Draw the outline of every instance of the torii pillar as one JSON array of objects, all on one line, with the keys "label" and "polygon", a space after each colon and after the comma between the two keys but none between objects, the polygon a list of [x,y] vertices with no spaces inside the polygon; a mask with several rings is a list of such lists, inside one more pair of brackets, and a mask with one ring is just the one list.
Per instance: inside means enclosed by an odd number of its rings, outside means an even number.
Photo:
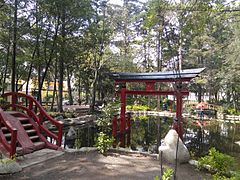
[{"label": "torii pillar", "polygon": [[174,119],[173,126],[173,130],[174,128],[177,132],[180,138],[183,140],[183,124],[182,119],[183,121],[182,114],[182,104],[183,106],[182,100],[183,96],[179,88],[175,91],[176,93],[176,119]]},{"label": "torii pillar", "polygon": [[121,147],[125,147],[125,138],[126,122],[125,115],[126,113],[126,83],[122,83],[121,85],[120,96],[121,105],[120,118],[120,125],[121,123],[120,130],[120,140],[121,144],[120,145]]}]

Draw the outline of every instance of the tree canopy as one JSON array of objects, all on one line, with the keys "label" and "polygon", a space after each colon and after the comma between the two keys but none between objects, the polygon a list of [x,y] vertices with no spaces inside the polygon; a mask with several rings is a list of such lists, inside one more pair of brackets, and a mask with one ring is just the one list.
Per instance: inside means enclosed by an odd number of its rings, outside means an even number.
[{"label": "tree canopy", "polygon": [[[41,101],[46,101],[48,94],[42,96],[44,90],[48,90],[53,82],[52,105],[56,100],[58,104],[58,110],[62,111],[62,102],[64,98],[68,98],[71,105],[75,99],[91,104],[93,109],[96,101],[112,97],[114,89],[113,84],[109,78],[108,73],[117,71],[124,72],[147,72],[202,67],[206,67],[206,71],[201,78],[197,79],[191,84],[190,89],[198,94],[200,102],[202,94],[208,94],[211,102],[226,104],[239,110],[240,86],[240,61],[239,57],[240,45],[240,20],[240,5],[239,1],[217,0],[147,0],[122,0],[120,5],[107,0],[64,0],[60,1],[54,0],[0,0],[0,7],[0,80],[2,93],[11,87],[11,91],[20,91],[25,83],[26,85],[25,93],[31,93]],[[35,85],[33,89],[29,90],[30,82]],[[67,89],[67,97],[65,97],[65,89]],[[65,80],[68,87],[64,88]],[[77,91],[77,97],[73,94]]]}]

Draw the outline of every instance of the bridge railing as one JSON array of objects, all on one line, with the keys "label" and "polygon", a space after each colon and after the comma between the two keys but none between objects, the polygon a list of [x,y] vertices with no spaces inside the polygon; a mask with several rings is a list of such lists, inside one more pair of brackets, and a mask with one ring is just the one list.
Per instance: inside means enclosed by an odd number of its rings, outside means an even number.
[{"label": "bridge railing", "polygon": [[[0,141],[5,148],[9,153],[10,157],[13,157],[16,153],[16,149],[17,133],[17,129],[16,129],[13,127],[12,126],[8,121],[6,121],[7,118],[5,114],[4,115],[4,111],[0,108]],[[8,142],[3,132],[3,128],[6,127],[11,134],[11,138],[10,142]]]},{"label": "bridge railing", "polygon": [[[11,108],[15,111],[17,110],[26,112],[28,115],[30,117],[38,124],[39,128],[42,133],[45,133],[45,136],[55,140],[57,146],[61,146],[62,139],[62,135],[63,123],[59,121],[56,120],[49,115],[37,100],[32,97],[32,96],[21,93],[11,92],[2,95],[2,97],[5,97],[7,101],[10,101],[3,107],[4,109]],[[53,132],[48,129],[47,124],[48,123],[52,124],[51,125],[56,127],[57,131],[58,132]]]}]

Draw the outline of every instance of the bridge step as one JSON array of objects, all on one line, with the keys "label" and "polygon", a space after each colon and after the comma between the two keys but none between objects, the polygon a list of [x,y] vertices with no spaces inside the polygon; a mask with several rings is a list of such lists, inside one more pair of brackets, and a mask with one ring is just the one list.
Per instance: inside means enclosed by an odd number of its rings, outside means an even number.
[{"label": "bridge step", "polygon": [[37,140],[39,140],[39,136],[35,135],[37,136],[30,136],[31,141],[33,141],[33,142]]},{"label": "bridge step", "polygon": [[[11,122],[15,122],[15,120],[20,122],[20,126],[22,126],[23,127],[18,130],[22,130],[25,131],[25,136],[24,133],[19,133],[21,134],[21,138],[28,138],[25,140],[28,142],[29,142],[26,147],[26,141],[25,144],[23,148],[17,139],[17,144],[16,151],[17,155],[21,155],[45,148],[46,146],[45,142],[42,142],[39,136],[35,125],[31,124],[34,123],[24,114],[20,112],[8,111],[5,113],[9,114],[15,118],[16,119],[11,120]],[[1,127],[2,131],[5,137],[9,144],[11,141],[11,134],[7,128],[5,127]]]},{"label": "bridge step", "polygon": [[29,136],[37,133],[38,132],[34,129],[28,129],[30,130],[26,130],[26,132]]},{"label": "bridge step", "polygon": [[7,113],[15,117],[20,117],[21,118],[25,116],[23,116],[24,114],[23,113],[16,111],[6,111]]},{"label": "bridge step", "polygon": [[[45,143],[43,142],[35,142],[33,143],[35,148],[34,150],[36,150],[34,151],[40,150],[44,148],[45,148]],[[24,154],[23,149],[22,147],[17,147],[16,151],[17,155],[23,155]]]},{"label": "bridge step", "polygon": [[22,124],[29,123],[29,119],[25,117],[17,117],[17,118]]},{"label": "bridge step", "polygon": [[29,123],[27,124],[22,124],[25,130],[33,128],[33,125]]},{"label": "bridge step", "polygon": [[3,133],[9,133],[9,130],[5,127],[1,127]]}]

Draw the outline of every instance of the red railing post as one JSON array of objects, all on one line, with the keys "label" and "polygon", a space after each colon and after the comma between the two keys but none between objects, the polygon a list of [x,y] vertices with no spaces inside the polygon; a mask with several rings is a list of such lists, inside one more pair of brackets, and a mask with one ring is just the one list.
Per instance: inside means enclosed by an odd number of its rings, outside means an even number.
[{"label": "red railing post", "polygon": [[[26,99],[26,103],[28,99],[29,101],[28,109],[31,111],[33,110],[33,101],[31,99],[27,98]],[[30,113],[27,114],[31,117]]]},{"label": "red railing post", "polygon": [[30,98],[29,101],[29,110],[33,110],[33,102]]},{"label": "red railing post", "polygon": [[60,126],[58,130],[58,135],[57,146],[59,146],[60,148],[62,141],[62,135],[63,123],[62,122],[58,122],[60,123]]},{"label": "red railing post", "polygon": [[11,144],[10,157],[13,158],[13,157],[16,153],[16,147],[17,135],[17,131],[18,130],[14,129],[11,134]]},{"label": "red railing post", "polygon": [[129,111],[127,114],[127,146],[129,147],[130,146],[131,138],[131,114]]},{"label": "red railing post", "polygon": [[114,139],[113,143],[113,147],[115,148],[117,144],[117,115],[114,115],[112,122],[112,136]]}]

